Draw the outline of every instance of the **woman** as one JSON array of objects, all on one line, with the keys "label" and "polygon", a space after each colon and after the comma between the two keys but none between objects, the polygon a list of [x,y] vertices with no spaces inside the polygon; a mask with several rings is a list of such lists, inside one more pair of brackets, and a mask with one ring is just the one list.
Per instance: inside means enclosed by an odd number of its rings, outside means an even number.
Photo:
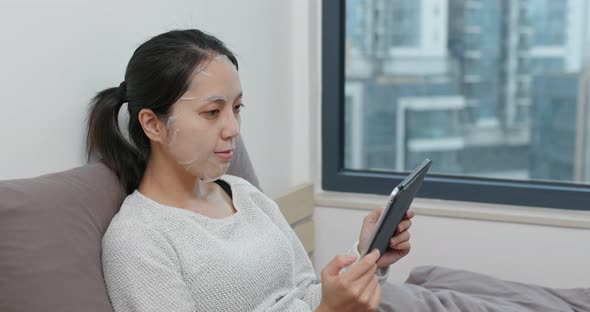
[{"label": "woman", "polygon": [[[166,32],[145,42],[133,54],[127,68],[124,81],[120,86],[102,91],[93,100],[89,118],[87,147],[89,153],[99,153],[105,163],[117,173],[129,194],[103,237],[103,267],[106,285],[115,311],[353,311],[376,310],[380,300],[380,281],[384,281],[388,266],[407,254],[410,249],[408,229],[411,225],[412,212],[407,214],[391,244],[392,248],[379,259],[379,252],[372,252],[353,265],[373,228],[381,210],[374,211],[364,219],[356,255],[335,257],[322,271],[322,283],[316,282],[312,265],[296,236],[282,216],[275,203],[243,179],[225,174],[233,154],[240,131],[240,111],[243,106],[237,59],[220,40],[196,30]],[[117,120],[120,107],[126,101],[129,109],[129,143],[121,134]]]}]

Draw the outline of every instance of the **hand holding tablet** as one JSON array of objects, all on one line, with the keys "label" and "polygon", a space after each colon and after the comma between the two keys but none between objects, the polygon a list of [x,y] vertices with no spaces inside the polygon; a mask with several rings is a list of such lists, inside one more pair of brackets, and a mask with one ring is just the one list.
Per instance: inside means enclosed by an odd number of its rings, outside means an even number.
[{"label": "hand holding tablet", "polygon": [[[432,162],[427,159],[413,171],[398,185],[393,190],[384,208],[374,226],[373,230],[368,238],[359,251],[362,256],[377,248],[382,256],[390,249],[390,243],[392,239],[396,234],[396,230],[406,214],[416,194],[421,186],[425,176],[429,169]],[[400,229],[400,235],[407,235],[409,240],[409,233],[404,233],[408,228]],[[412,217],[411,211],[407,217],[408,219]],[[401,224],[407,224],[411,222],[407,220]],[[377,210],[371,214],[378,214]],[[400,237],[401,241],[404,238]]]}]

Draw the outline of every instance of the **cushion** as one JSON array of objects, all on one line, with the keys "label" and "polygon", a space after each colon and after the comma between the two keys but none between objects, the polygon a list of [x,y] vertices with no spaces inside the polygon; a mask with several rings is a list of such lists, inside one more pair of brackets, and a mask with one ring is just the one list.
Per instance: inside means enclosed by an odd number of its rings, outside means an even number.
[{"label": "cushion", "polygon": [[98,163],[62,172],[46,175],[36,178],[0,182],[0,311],[112,311],[108,298],[102,275],[100,256],[101,239],[110,221],[120,206],[125,196],[124,191],[113,172],[101,163]]},{"label": "cushion", "polygon": [[[112,312],[102,274],[100,252],[102,236],[126,195],[123,188],[112,171],[100,162],[69,170],[28,179],[0,181],[0,311],[6,312],[19,311],[63,311]],[[241,139],[227,174],[241,176],[259,188],[257,177],[252,168],[248,154]]]}]

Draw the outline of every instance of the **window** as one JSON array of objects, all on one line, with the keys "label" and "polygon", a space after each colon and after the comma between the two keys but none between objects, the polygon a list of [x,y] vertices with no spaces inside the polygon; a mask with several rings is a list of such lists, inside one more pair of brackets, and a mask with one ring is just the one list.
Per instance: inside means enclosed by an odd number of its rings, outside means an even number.
[{"label": "window", "polygon": [[[533,36],[532,40],[534,44],[546,46],[563,46],[566,44],[568,27],[572,27],[568,23],[567,15],[568,3],[569,1],[573,6],[583,6],[583,3],[578,4],[571,0],[567,1],[539,0],[529,0],[527,6],[530,12],[530,23],[533,29]],[[578,10],[582,10],[585,8],[581,7]]]},{"label": "window", "polygon": [[[580,53],[559,53],[582,43],[567,41],[580,39],[566,34],[576,33],[575,27],[588,27],[588,18],[580,15],[574,23],[560,17],[565,12],[585,12],[574,7],[580,1],[544,1],[545,9],[533,8],[540,1],[480,1],[476,7],[468,1],[419,1],[354,0],[336,1],[323,0],[323,90],[322,125],[323,189],[335,191],[386,194],[412,169],[425,158],[433,159],[433,167],[419,195],[430,198],[569,209],[590,210],[590,94],[590,64],[585,63]],[[551,39],[536,39],[535,27],[552,30]],[[443,18],[422,20],[418,17],[434,10]],[[440,32],[440,41],[420,34]],[[546,23],[530,20],[545,15]]]}]

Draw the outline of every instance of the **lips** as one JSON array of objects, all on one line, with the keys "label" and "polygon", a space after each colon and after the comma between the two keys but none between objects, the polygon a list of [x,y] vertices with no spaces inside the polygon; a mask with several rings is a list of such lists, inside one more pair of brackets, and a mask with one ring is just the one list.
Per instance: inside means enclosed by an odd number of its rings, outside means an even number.
[{"label": "lips", "polygon": [[234,149],[228,149],[223,151],[215,152],[215,155],[223,159],[228,160],[232,158]]}]

